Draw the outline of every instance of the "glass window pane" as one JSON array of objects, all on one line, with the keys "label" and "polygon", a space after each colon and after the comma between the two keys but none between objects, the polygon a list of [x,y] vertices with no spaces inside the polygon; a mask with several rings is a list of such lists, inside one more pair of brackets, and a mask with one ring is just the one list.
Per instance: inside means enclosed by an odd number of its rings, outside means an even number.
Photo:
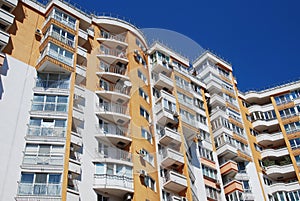
[{"label": "glass window pane", "polygon": [[59,174],[49,174],[49,182],[47,183],[56,184],[60,183],[60,181],[61,175]]},{"label": "glass window pane", "polygon": [[36,173],[35,182],[36,183],[46,183],[47,181],[47,174],[43,173]]},{"label": "glass window pane", "polygon": [[66,96],[58,96],[58,98],[57,102],[60,103],[67,103],[68,101],[68,97]]},{"label": "glass window pane", "polygon": [[21,178],[21,183],[33,183],[33,179],[34,175],[33,173],[22,173]]}]

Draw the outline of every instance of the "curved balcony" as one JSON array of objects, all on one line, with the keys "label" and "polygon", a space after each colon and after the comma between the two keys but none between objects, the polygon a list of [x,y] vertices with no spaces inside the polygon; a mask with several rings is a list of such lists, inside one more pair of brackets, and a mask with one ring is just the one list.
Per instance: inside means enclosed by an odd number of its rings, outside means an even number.
[{"label": "curved balcony", "polygon": [[109,64],[117,63],[119,62],[125,64],[127,64],[129,62],[126,56],[126,52],[115,49],[105,48],[107,47],[100,49],[97,55],[98,58],[104,61]]},{"label": "curved balcony", "polygon": [[99,125],[96,125],[97,131],[97,133],[95,137],[100,140],[109,140],[111,144],[112,144],[118,147],[124,147],[131,143],[132,142],[132,138],[131,140],[129,132],[128,128],[112,124],[107,124],[99,128]]},{"label": "curved balcony", "polygon": [[119,125],[123,125],[129,122],[131,118],[129,115],[128,107],[123,106],[118,104],[110,103],[101,103],[103,104],[98,104],[96,107],[96,114],[111,122],[113,122]]},{"label": "curved balcony", "polygon": [[297,180],[296,182],[286,183],[275,183],[269,186],[266,186],[266,192],[270,195],[279,191],[283,191],[290,192],[295,191],[300,189],[300,186]]},{"label": "curved balcony", "polygon": [[266,167],[265,168],[266,174],[270,177],[274,178],[275,179],[279,177],[284,176],[287,178],[288,178],[292,177],[295,173],[295,171],[293,165],[294,164],[288,164],[286,165],[281,166],[279,165],[274,165]]},{"label": "curved balcony", "polygon": [[272,144],[277,141],[282,141],[284,140],[282,132],[276,132],[278,133],[273,133],[271,134],[267,133],[263,133],[259,134],[256,138],[258,143],[263,146],[266,147],[268,146],[266,145]]},{"label": "curved balcony", "polygon": [[264,105],[253,105],[248,108],[249,113],[258,112],[265,112],[269,111],[274,110],[274,108],[271,102],[270,104]]},{"label": "curved balcony", "polygon": [[108,80],[109,81],[113,83],[115,83],[119,80],[125,81],[129,81],[129,77],[125,75],[126,71],[126,68],[121,67],[117,66],[109,66],[104,68],[103,71],[96,72],[97,75],[102,79]]},{"label": "curved balcony", "polygon": [[278,149],[266,149],[262,151],[261,152],[261,158],[272,157],[281,157],[287,155],[289,155],[288,149],[285,146],[284,148]]},{"label": "curved balcony", "polygon": [[100,37],[97,38],[98,41],[105,44],[106,45],[110,47],[115,48],[118,46],[122,46],[120,47],[125,48],[129,45],[128,44],[125,40],[126,38],[125,34],[120,34],[116,35],[108,34],[101,33]]},{"label": "curved balcony", "polygon": [[94,182],[93,189],[97,191],[101,191],[110,194],[108,195],[113,195],[117,197],[123,198],[123,196],[127,193],[134,193],[133,182],[133,177],[127,176],[118,175],[100,174],[94,174]]},{"label": "curved balcony", "polygon": [[99,96],[109,100],[112,102],[116,102],[123,103],[128,102],[130,98],[129,93],[130,95],[130,87],[128,87],[119,83],[117,84],[111,84],[107,87],[102,87],[98,85],[98,89],[96,92]]},{"label": "curved balcony", "polygon": [[261,131],[268,129],[268,127],[272,127],[277,126],[279,122],[278,121],[277,119],[272,119],[274,120],[256,120],[252,122],[252,125],[254,129]]}]

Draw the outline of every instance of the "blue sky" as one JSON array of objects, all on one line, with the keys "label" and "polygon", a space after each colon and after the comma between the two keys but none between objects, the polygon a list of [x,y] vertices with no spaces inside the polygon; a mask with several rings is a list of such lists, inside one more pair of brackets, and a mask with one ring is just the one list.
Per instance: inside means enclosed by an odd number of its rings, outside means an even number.
[{"label": "blue sky", "polygon": [[194,40],[204,48],[209,49],[231,63],[234,69],[234,74],[237,78],[239,89],[243,91],[251,89],[261,89],[265,87],[278,84],[290,80],[294,80],[300,77],[300,66],[296,59],[300,57],[300,52],[298,49],[300,46],[300,1],[296,0],[270,0],[268,1],[256,0],[249,1],[233,0],[226,1],[222,0],[189,1],[191,0],[182,1],[156,0],[148,1],[126,0],[72,0],[90,11],[103,12],[117,14],[127,18],[140,28],[162,28],[178,32]]}]

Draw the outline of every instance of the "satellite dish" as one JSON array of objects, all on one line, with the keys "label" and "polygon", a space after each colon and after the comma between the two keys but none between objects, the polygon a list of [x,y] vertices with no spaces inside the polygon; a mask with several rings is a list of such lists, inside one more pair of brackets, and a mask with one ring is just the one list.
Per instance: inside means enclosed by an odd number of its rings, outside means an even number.
[{"label": "satellite dish", "polygon": [[124,85],[127,87],[131,87],[132,85],[133,84],[129,81],[124,81]]}]

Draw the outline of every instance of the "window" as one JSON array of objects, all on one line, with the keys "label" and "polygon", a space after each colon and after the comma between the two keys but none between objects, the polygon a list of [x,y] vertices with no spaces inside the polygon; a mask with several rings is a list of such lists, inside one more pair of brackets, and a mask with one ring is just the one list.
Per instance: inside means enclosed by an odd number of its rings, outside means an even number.
[{"label": "window", "polygon": [[50,42],[49,42],[48,46],[42,51],[41,55],[44,56],[46,54],[66,64],[70,66],[73,66],[73,53],[70,52],[61,47],[54,44]]},{"label": "window", "polygon": [[95,174],[98,175],[104,175],[119,176],[123,176],[128,178],[132,178],[132,167],[124,165],[119,164],[107,163],[96,163],[95,166]]},{"label": "window", "polygon": [[139,94],[142,98],[143,97],[144,100],[148,103],[149,103],[149,96],[145,93],[143,89],[139,88]]},{"label": "window", "polygon": [[298,104],[298,106],[294,108],[295,107],[289,108],[282,110],[279,111],[281,118],[287,118],[295,115],[296,114],[296,110],[295,110],[296,108],[298,112],[299,110],[298,111],[299,106]]},{"label": "window", "polygon": [[69,75],[61,74],[43,73],[38,73],[37,77],[36,86],[36,87],[51,88],[65,89],[69,89],[69,83],[70,77]]},{"label": "window", "polygon": [[213,153],[212,151],[207,149],[200,146],[197,148],[199,149],[200,157],[202,157],[207,159],[211,161],[214,161],[213,157]]},{"label": "window", "polygon": [[180,102],[184,104],[186,104],[190,106],[193,104],[193,99],[188,96],[185,95],[185,94],[178,92],[177,93],[179,101]]},{"label": "window", "polygon": [[207,120],[206,122],[207,118],[206,117],[200,114],[196,114],[196,120],[201,123],[207,125]]},{"label": "window", "polygon": [[217,171],[211,168],[204,165],[202,165],[202,169],[203,175],[213,179],[216,180],[217,178]]},{"label": "window", "polygon": [[136,39],[136,45],[142,49],[146,48],[145,47],[141,41],[137,38]]},{"label": "window", "polygon": [[153,179],[149,176],[145,176],[144,181],[145,185],[150,188],[154,191],[156,190],[155,183],[156,183],[154,179]]},{"label": "window", "polygon": [[144,119],[145,117],[148,122],[149,122],[150,118],[149,114],[144,108],[140,107],[140,115],[144,117]]},{"label": "window", "polygon": [[286,129],[287,134],[289,134],[299,131],[300,127],[300,122],[298,121],[299,122],[294,122],[284,125],[285,131]]},{"label": "window", "polygon": [[41,144],[26,144],[23,160],[23,164],[44,165],[63,165],[64,147],[63,145],[59,145]]},{"label": "window", "polygon": [[205,186],[206,194],[207,197],[217,200],[219,200],[219,192],[215,189],[211,187],[207,186]]},{"label": "window", "polygon": [[211,137],[209,133],[199,128],[199,133],[202,138],[206,141],[211,143]]},{"label": "window", "polygon": [[144,138],[151,143],[152,143],[152,137],[151,133],[143,128],[141,130],[141,134],[143,138]]},{"label": "window", "polygon": [[109,197],[104,197],[103,195],[97,194],[97,201],[109,201]]},{"label": "window", "polygon": [[171,113],[177,112],[176,111],[176,104],[167,99],[164,98],[163,101],[163,105],[164,109]]},{"label": "window", "polygon": [[55,173],[27,173],[23,172],[21,175],[21,180],[19,185],[18,194],[21,195],[51,195],[53,196],[60,195],[61,191],[61,183],[60,185],[61,179],[61,174]]},{"label": "window", "polygon": [[150,154],[147,150],[143,149],[142,150],[142,151],[144,155],[142,156],[144,160],[148,162],[153,166],[154,162],[154,158],[152,154]]},{"label": "window", "polygon": [[28,132],[27,135],[32,136],[48,136],[65,137],[66,119],[53,119],[41,118],[37,118],[31,117],[30,119]]},{"label": "window", "polygon": [[295,138],[297,139],[293,139],[289,140],[290,144],[292,149],[296,149],[300,148],[300,138]]},{"label": "window", "polygon": [[148,82],[147,84],[147,78],[139,69],[138,71],[138,77],[146,83],[147,86]]},{"label": "window", "polygon": [[76,24],[76,19],[59,10],[56,8],[54,8],[51,12],[50,17],[52,17],[57,20],[73,29],[77,28],[76,27],[75,22]]},{"label": "window", "polygon": [[68,100],[68,96],[54,95],[48,95],[38,94],[34,94],[32,106],[32,110],[35,111],[50,111],[67,112]]},{"label": "window", "polygon": [[204,109],[204,102],[201,100],[197,98],[194,98],[194,104],[197,108],[202,109]]},{"label": "window", "polygon": [[300,155],[296,155],[298,156],[295,156],[296,163],[297,163],[299,167],[300,163]]},{"label": "window", "polygon": [[71,34],[63,29],[54,25],[50,25],[52,26],[47,30],[46,36],[48,34],[52,36],[54,38],[65,44],[69,45],[69,46],[73,47],[75,46],[74,39],[75,41],[75,36],[72,34]]}]

